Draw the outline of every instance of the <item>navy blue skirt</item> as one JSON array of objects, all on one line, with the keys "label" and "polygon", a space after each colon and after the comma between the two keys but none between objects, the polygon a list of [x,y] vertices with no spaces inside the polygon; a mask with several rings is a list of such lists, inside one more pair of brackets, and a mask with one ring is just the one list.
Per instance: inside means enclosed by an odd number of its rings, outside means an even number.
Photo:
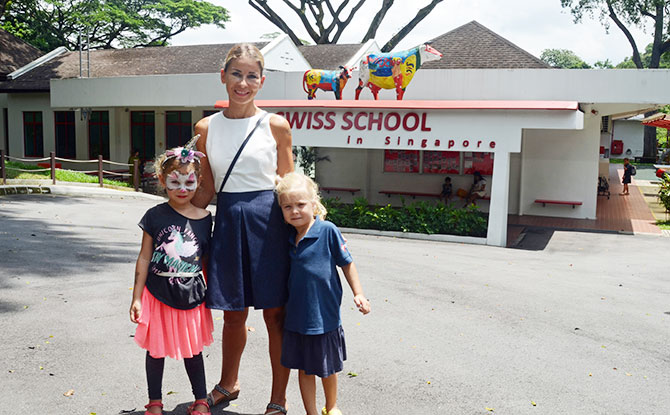
[{"label": "navy blue skirt", "polygon": [[323,334],[317,335],[304,335],[296,332],[285,330],[283,334],[281,363],[284,367],[303,370],[307,374],[325,378],[335,373],[342,371],[343,367],[343,361],[346,360],[346,347],[343,329],[341,326],[339,328]]},{"label": "navy blue skirt", "polygon": [[290,261],[288,251],[289,226],[285,223],[274,192],[270,190],[238,193],[220,192],[217,196],[217,208],[207,275],[206,306],[210,308],[233,311],[241,311],[248,307],[259,309],[281,307],[285,305],[288,296],[287,287]]}]

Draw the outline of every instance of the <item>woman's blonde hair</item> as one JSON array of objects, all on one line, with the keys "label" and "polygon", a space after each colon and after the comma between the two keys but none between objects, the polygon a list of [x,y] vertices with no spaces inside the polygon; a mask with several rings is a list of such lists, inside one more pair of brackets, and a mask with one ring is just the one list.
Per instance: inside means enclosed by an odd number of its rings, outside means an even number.
[{"label": "woman's blonde hair", "polygon": [[291,172],[278,180],[275,190],[280,200],[282,196],[291,193],[305,191],[308,197],[315,205],[315,215],[321,219],[325,219],[327,214],[327,210],[320,199],[318,184],[308,177],[301,173],[295,172]]},{"label": "woman's blonde hair", "polygon": [[260,68],[260,72],[262,76],[264,65],[264,60],[263,56],[261,52],[255,45],[248,43],[242,43],[233,46],[229,51],[225,59],[223,68],[224,72],[227,72],[229,66],[232,61],[239,58],[243,57],[247,57],[255,60],[258,64]]}]

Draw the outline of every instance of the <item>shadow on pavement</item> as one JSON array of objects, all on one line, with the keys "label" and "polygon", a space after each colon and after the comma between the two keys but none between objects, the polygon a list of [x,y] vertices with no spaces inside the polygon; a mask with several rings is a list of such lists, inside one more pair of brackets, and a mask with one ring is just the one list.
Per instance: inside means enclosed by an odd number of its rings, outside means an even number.
[{"label": "shadow on pavement", "polygon": [[554,229],[531,227],[526,227],[522,233],[518,241],[514,246],[510,246],[509,248],[533,251],[539,251],[545,249],[552,237],[555,231]]}]

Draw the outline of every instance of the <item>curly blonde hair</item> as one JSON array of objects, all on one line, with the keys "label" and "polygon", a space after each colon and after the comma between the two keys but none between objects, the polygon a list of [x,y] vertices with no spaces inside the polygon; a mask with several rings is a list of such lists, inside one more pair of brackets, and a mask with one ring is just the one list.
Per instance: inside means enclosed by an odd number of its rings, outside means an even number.
[{"label": "curly blonde hair", "polygon": [[275,187],[275,191],[277,194],[280,201],[282,196],[292,193],[305,191],[308,197],[315,205],[315,215],[323,220],[326,218],[327,210],[321,201],[318,184],[306,175],[296,172],[287,173],[284,177],[278,179]]}]

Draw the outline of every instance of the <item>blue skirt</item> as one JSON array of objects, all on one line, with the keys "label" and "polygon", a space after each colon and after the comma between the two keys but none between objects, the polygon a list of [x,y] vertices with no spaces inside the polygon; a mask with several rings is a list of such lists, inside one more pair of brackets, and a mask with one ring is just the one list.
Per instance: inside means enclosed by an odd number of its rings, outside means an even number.
[{"label": "blue skirt", "polygon": [[283,334],[281,363],[284,367],[303,370],[307,374],[325,378],[335,373],[342,371],[343,367],[343,361],[346,360],[346,347],[343,329],[341,326],[339,328],[323,334],[317,335],[304,335],[296,332],[285,330]]},{"label": "blue skirt", "polygon": [[233,311],[241,311],[248,307],[259,309],[281,307],[285,305],[288,296],[287,287],[290,261],[288,251],[289,226],[284,221],[273,190],[238,193],[218,193],[215,223],[212,237],[207,277],[206,306],[210,308]]}]

